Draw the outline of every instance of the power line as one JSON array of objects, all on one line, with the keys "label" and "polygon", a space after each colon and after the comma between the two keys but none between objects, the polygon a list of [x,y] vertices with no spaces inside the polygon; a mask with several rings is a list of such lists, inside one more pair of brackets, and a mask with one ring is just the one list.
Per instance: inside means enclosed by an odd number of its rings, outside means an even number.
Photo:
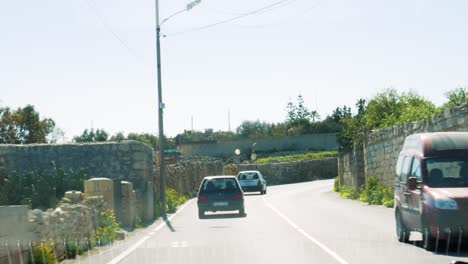
[{"label": "power line", "polygon": [[258,9],[245,13],[239,15],[231,18],[214,23],[198,27],[195,27],[187,30],[176,32],[171,34],[167,34],[164,36],[173,36],[180,35],[188,33],[202,30],[214,27],[223,24],[231,22],[248,16],[261,13],[273,8],[286,2],[293,1],[297,1],[295,0],[281,0],[276,2]]},{"label": "power line", "polygon": [[124,40],[124,39],[119,36],[105,20],[101,13],[99,11],[94,0],[85,0],[89,9],[95,15],[98,20],[111,35],[127,50],[129,54],[135,58],[139,63],[147,67],[149,66],[149,67],[153,68],[153,66],[152,65],[148,63],[133,50]]}]

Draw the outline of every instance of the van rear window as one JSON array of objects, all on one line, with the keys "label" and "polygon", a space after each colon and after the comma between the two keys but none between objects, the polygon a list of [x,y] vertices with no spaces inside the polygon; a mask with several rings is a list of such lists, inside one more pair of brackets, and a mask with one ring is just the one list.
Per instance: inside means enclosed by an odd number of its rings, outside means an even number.
[{"label": "van rear window", "polygon": [[466,135],[437,135],[432,138],[432,146],[433,150],[441,150],[460,149],[467,149],[468,151],[468,136]]}]

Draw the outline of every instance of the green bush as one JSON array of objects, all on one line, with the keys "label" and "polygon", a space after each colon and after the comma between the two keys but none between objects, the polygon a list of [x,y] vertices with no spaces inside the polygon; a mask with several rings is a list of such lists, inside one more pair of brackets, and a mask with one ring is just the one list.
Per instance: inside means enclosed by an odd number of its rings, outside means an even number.
[{"label": "green bush", "polygon": [[120,227],[116,220],[115,214],[113,210],[107,210],[100,213],[98,221],[99,223],[98,227],[95,232],[96,239],[103,245],[115,240],[115,232],[119,231]]},{"label": "green bush", "polygon": [[[184,203],[189,199],[189,195],[185,195],[176,191],[175,189],[170,188],[166,188],[166,212],[169,213],[173,213],[176,211],[177,207]],[[163,212],[162,207],[161,201],[159,196],[157,196],[154,201],[155,205],[155,218],[157,218],[161,217]]]},{"label": "green bush", "polygon": [[174,213],[179,205],[180,205],[186,202],[187,201],[187,197],[184,195],[171,188],[167,188],[166,191],[167,211],[169,213]]},{"label": "green bush", "polygon": [[57,258],[54,252],[53,247],[53,241],[45,242],[46,241],[42,241],[38,243],[33,243],[32,248],[33,246],[33,263],[36,264],[58,264]]},{"label": "green bush", "polygon": [[70,241],[66,243],[66,253],[65,257],[70,258],[74,258],[78,255],[79,255],[83,254],[84,250],[84,249],[80,242],[74,241]]},{"label": "green bush", "polygon": [[339,192],[340,190],[339,176],[337,176],[334,178],[334,182],[333,191],[335,192]]},{"label": "green bush", "polygon": [[347,199],[357,199],[359,197],[359,193],[354,190],[353,189],[346,186],[342,186],[340,189],[340,197]]},{"label": "green bush", "polygon": [[351,188],[346,186],[340,186],[338,177],[336,177],[334,182],[333,191],[339,193],[340,197],[347,199],[358,199],[359,201],[367,203],[371,205],[383,205],[390,208],[394,206],[394,198],[393,189],[390,187],[384,187],[376,177],[367,177],[365,184],[360,187],[359,191],[355,191]]},{"label": "green bush", "polygon": [[376,177],[368,177],[364,185],[360,189],[359,201],[365,202],[372,205],[383,205],[387,207],[393,207],[393,189],[389,187],[384,187]]}]

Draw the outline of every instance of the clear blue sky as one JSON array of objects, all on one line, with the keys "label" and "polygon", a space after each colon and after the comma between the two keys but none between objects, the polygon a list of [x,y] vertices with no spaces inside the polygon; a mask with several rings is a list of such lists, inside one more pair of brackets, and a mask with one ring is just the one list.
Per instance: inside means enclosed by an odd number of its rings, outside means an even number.
[{"label": "clear blue sky", "polygon": [[[444,92],[460,86],[468,87],[468,1],[384,0],[289,0],[267,11],[204,30],[178,35],[174,33],[224,20],[274,3],[280,0],[202,0],[201,4],[189,12],[180,14],[163,25],[163,33],[169,35],[162,40],[163,80],[163,94],[166,105],[165,126],[167,134],[171,136],[190,128],[190,120],[193,115],[195,129],[228,130],[227,111],[231,110],[231,128],[235,128],[244,120],[284,121],[286,101],[302,93],[309,108],[318,110],[323,118],[339,105],[352,106],[360,98],[369,98],[381,89],[392,87],[401,90],[412,89],[438,104],[444,103]],[[157,132],[157,124],[155,59],[154,0],[16,0],[0,2],[0,105],[14,108],[28,104],[33,104],[42,115],[53,118],[69,138],[90,127],[102,128],[109,132]],[[190,1],[174,0],[160,0],[161,19],[181,9]]]}]

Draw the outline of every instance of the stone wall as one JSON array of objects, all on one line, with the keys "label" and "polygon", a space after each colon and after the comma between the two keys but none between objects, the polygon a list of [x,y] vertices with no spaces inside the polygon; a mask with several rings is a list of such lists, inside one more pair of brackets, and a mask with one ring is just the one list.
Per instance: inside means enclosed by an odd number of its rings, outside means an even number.
[{"label": "stone wall", "polygon": [[256,151],[259,152],[295,151],[316,150],[332,150],[338,148],[337,137],[336,133],[331,133],[327,134],[317,134],[293,136],[269,137],[254,139],[249,138],[229,141],[220,141],[209,143],[196,144],[196,143],[180,145],[180,150],[184,155],[195,156],[205,156],[227,158],[233,156],[235,149],[240,149],[242,153],[250,153],[252,145],[256,142]]},{"label": "stone wall", "polygon": [[14,172],[29,172],[33,170],[48,169],[50,161],[54,161],[58,168],[77,171],[84,168],[88,171],[90,177],[102,177],[128,181],[132,183],[145,211],[144,219],[149,220],[153,218],[153,191],[151,187],[153,186],[153,153],[152,149],[140,142],[136,141],[123,141],[121,142],[87,143],[73,144],[43,144],[21,145],[0,145],[0,178],[10,175]]},{"label": "stone wall", "polygon": [[338,175],[337,160],[336,158],[326,158],[319,160],[312,160],[293,162],[267,163],[268,164],[229,164],[224,167],[224,174],[229,175],[237,175],[238,172],[244,170],[259,170],[265,177],[268,185],[273,185],[293,183],[310,181],[320,179],[327,179],[335,177]]},{"label": "stone wall", "polygon": [[[172,163],[166,164],[167,172],[167,187],[172,188],[181,193],[193,193],[199,186],[202,180],[205,176],[222,175],[223,171],[223,161],[218,159],[206,157],[184,157]],[[155,158],[154,175],[155,190],[160,190],[159,164]]]},{"label": "stone wall", "polygon": [[364,170],[357,174],[351,176],[353,179],[346,181],[346,172],[354,169],[353,165],[349,162],[349,153],[340,157],[338,163],[343,165],[343,169],[340,169],[340,179],[343,178],[346,185],[352,184],[359,181],[358,178],[365,179],[365,177],[375,176],[385,185],[389,187],[393,186],[394,174],[395,167],[398,155],[403,145],[406,136],[417,133],[428,132],[453,131],[468,131],[468,104],[464,106],[448,109],[425,120],[393,126],[388,128],[374,131],[368,134],[364,137],[363,152]]},{"label": "stone wall", "polygon": [[354,146],[353,150],[349,153],[344,154],[339,157],[337,161],[338,165],[338,172],[340,185],[345,185],[351,187],[356,191],[365,181],[364,175],[365,167],[364,155],[362,145],[357,145],[359,146]]}]

